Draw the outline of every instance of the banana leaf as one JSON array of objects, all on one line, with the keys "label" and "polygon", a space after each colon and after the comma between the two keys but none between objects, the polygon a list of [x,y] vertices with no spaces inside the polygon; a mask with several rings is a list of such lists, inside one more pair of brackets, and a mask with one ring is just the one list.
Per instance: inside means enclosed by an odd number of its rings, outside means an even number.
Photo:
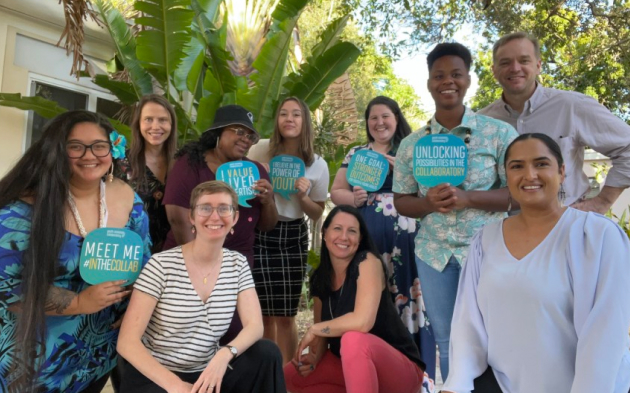
[{"label": "banana leaf", "polygon": [[236,91],[236,80],[230,69],[228,62],[233,59],[232,55],[226,50],[227,22],[227,15],[225,15],[224,20],[220,29],[216,29],[214,25],[202,13],[195,18],[200,28],[208,49],[210,56],[206,58],[206,62],[209,71],[213,73],[221,95]]},{"label": "banana leaf", "polygon": [[107,89],[113,94],[117,97],[120,102],[126,105],[132,105],[138,102],[138,98],[135,93],[133,85],[129,83],[110,79],[107,75],[100,74],[95,76],[93,82],[97,85]]},{"label": "banana leaf", "polygon": [[137,39],[136,55],[141,62],[143,67],[151,73],[162,86],[164,90],[168,90],[172,83],[171,80],[176,70],[184,57],[184,49],[191,41],[191,26],[194,14],[190,8],[191,0],[137,0],[134,5],[135,9],[144,15],[135,19],[135,23],[146,28],[139,32]]},{"label": "banana leaf", "polygon": [[0,93],[0,105],[8,107],[12,107],[24,110],[32,110],[44,118],[52,118],[67,111],[67,109],[58,105],[55,101],[48,100],[37,96],[30,97],[28,96],[22,97],[20,93]]},{"label": "banana leaf", "polygon": [[135,94],[138,100],[142,95],[153,93],[152,83],[150,74],[141,66],[136,54],[136,40],[124,17],[114,8],[108,3],[102,0],[93,0],[100,14],[101,18],[104,22],[109,32],[115,47],[116,55],[114,61],[120,62],[129,75],[132,83]]},{"label": "banana leaf", "polygon": [[177,90],[182,91],[187,90],[194,94],[197,86],[205,56],[205,45],[196,37],[192,35],[190,42],[184,49],[184,56],[181,63],[174,72],[174,85]]},{"label": "banana leaf", "polygon": [[311,110],[316,109],[325,97],[325,92],[332,82],[344,73],[348,68],[360,55],[360,51],[354,44],[346,42],[341,42],[328,49],[319,57],[315,59],[310,63],[304,63],[302,69],[301,78],[292,87],[288,92],[288,95],[298,97],[305,101]]}]

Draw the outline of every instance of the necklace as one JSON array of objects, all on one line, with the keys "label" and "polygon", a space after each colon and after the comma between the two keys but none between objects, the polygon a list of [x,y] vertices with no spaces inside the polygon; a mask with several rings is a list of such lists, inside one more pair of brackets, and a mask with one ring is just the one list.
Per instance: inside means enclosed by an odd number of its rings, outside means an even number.
[{"label": "necklace", "polygon": [[[208,281],[207,279],[208,277],[215,269],[216,264],[211,267],[209,272],[207,274],[203,275],[203,271],[201,274],[203,279],[203,284],[206,285]],[[193,251],[191,249],[191,253],[193,265],[195,265],[201,272],[201,269],[198,263],[197,264],[197,259],[194,255]]]},{"label": "necklace", "polygon": [[[333,313],[331,301],[332,296],[329,296],[328,302],[330,314],[332,319],[336,318],[335,317]],[[343,291],[345,283],[343,284],[342,284],[338,300],[340,300],[343,293]]]},{"label": "necklace", "polygon": [[[105,183],[102,181],[100,181],[99,214],[99,222],[98,227],[101,228],[105,227],[107,220],[107,214],[108,216],[107,207],[105,201]],[[80,235],[84,238],[88,235],[83,224],[79,213],[73,196],[71,192],[69,192],[68,197],[68,202],[72,213],[76,223],[79,230]]]},{"label": "necklace", "polygon": [[[467,145],[470,143],[471,135],[471,129],[469,128],[468,127],[465,131],[466,135],[464,139],[465,144]],[[430,135],[431,133],[430,123],[426,131],[426,135]]]}]

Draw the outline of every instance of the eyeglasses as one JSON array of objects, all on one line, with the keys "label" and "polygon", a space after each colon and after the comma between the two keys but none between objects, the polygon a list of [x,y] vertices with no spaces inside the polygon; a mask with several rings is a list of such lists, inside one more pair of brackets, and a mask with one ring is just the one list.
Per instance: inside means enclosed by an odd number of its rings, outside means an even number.
[{"label": "eyeglasses", "polygon": [[199,216],[206,217],[210,217],[215,210],[220,217],[225,217],[229,216],[233,213],[234,209],[233,205],[222,204],[216,207],[208,204],[201,204],[195,206],[195,210]]},{"label": "eyeglasses", "polygon": [[66,144],[67,153],[70,158],[81,158],[85,155],[88,148],[89,148],[94,156],[99,157],[103,157],[107,156],[110,152],[112,148],[110,142],[102,141],[98,141],[88,145],[78,142],[70,142]]},{"label": "eyeglasses", "polygon": [[245,128],[235,127],[227,127],[227,129],[232,131],[235,132],[238,137],[242,139],[244,137],[248,140],[253,144],[256,144],[260,139],[259,135]]}]

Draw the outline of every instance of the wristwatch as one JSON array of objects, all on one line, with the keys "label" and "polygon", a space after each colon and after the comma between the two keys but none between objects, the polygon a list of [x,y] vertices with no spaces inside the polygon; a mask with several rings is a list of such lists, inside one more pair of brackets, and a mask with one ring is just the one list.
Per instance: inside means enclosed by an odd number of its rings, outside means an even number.
[{"label": "wristwatch", "polygon": [[238,351],[236,347],[229,345],[224,346],[230,351],[233,357],[232,359],[236,358],[238,354]]}]

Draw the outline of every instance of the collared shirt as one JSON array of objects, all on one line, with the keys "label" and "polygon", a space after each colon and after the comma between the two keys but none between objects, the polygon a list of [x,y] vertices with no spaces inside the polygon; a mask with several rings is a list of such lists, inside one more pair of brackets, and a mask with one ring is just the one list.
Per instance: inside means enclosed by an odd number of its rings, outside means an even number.
[{"label": "collared shirt", "polygon": [[[435,134],[452,134],[465,139],[467,129],[471,132],[468,148],[468,168],[466,179],[458,187],[466,191],[482,191],[500,188],[506,185],[504,162],[505,151],[510,142],[518,135],[512,126],[488,117],[475,114],[471,109],[466,108],[461,124],[450,131],[438,123],[434,116],[430,124],[411,134],[402,141],[399,147],[394,168],[394,177],[393,192],[401,194],[413,194],[426,195],[429,188],[418,183],[413,176],[413,152],[416,142],[428,132]],[[468,208],[441,214],[436,212],[426,215],[421,221],[421,225],[415,240],[415,255],[436,270],[442,271],[453,254],[461,264],[466,257],[469,245],[475,233],[488,222],[506,217],[505,212],[490,212],[477,209]]]},{"label": "collared shirt", "polygon": [[582,197],[589,189],[589,180],[583,171],[584,147],[587,146],[604,155],[611,158],[613,166],[606,177],[606,186],[625,188],[630,187],[630,126],[613,114],[605,107],[592,98],[580,93],[547,88],[538,84],[532,96],[526,103],[522,113],[516,112],[501,98],[480,111],[479,113],[507,122],[515,127],[520,134],[537,132],[547,134],[559,144],[564,159],[566,170],[564,185],[566,196],[565,204],[569,205]]}]

